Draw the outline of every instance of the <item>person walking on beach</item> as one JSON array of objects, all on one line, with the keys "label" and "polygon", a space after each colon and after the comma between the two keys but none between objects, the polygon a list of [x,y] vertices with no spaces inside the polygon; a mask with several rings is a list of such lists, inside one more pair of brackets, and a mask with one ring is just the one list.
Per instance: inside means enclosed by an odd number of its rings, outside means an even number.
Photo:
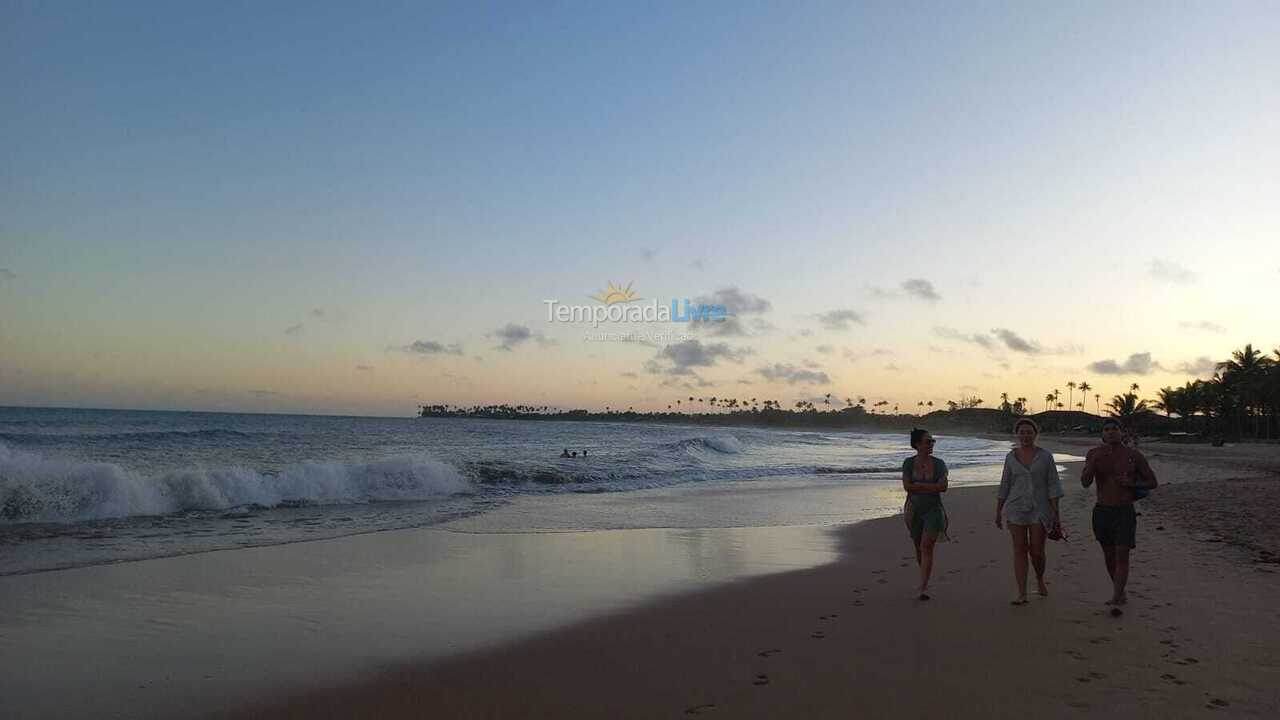
[{"label": "person walking on beach", "polygon": [[903,488],[908,494],[904,509],[904,518],[912,538],[920,571],[919,600],[929,600],[928,587],[933,566],[934,548],[940,536],[946,538],[947,521],[940,494],[946,492],[948,485],[948,473],[946,463],[932,455],[935,441],[932,435],[925,429],[913,429],[910,435],[911,446],[916,450],[916,454],[904,460],[902,468]]},{"label": "person walking on beach", "polygon": [[1046,537],[1060,537],[1062,532],[1058,505],[1064,493],[1053,454],[1035,445],[1039,432],[1038,425],[1029,418],[1021,418],[1015,424],[1016,447],[1006,456],[998,493],[995,522],[997,528],[1003,528],[1006,521],[1011,536],[1013,553],[1013,569],[1018,595],[1012,605],[1027,604],[1027,579],[1028,557],[1035,571],[1039,596],[1048,596],[1048,590],[1045,579],[1046,561]]},{"label": "person walking on beach", "polygon": [[1124,429],[1119,420],[1110,417],[1102,425],[1102,446],[1090,449],[1081,476],[1081,485],[1087,488],[1096,481],[1097,498],[1092,520],[1094,534],[1102,549],[1107,570],[1113,585],[1113,594],[1107,604],[1113,606],[1113,614],[1121,614],[1119,607],[1127,603],[1126,586],[1130,570],[1129,551],[1136,546],[1136,513],[1133,502],[1151,489],[1157,487],[1158,482],[1145,457],[1138,451],[1124,445]]}]

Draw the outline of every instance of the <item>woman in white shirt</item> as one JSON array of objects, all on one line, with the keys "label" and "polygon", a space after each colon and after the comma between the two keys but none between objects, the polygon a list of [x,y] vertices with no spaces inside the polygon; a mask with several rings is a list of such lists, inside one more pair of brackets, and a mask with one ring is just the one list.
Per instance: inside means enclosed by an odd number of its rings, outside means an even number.
[{"label": "woman in white shirt", "polygon": [[1048,536],[1060,536],[1061,528],[1058,509],[1059,499],[1064,493],[1052,453],[1035,445],[1040,429],[1031,418],[1021,418],[1015,423],[1014,430],[1018,445],[1006,457],[998,494],[995,523],[1001,529],[1007,521],[1012,541],[1015,579],[1019,596],[1011,604],[1022,605],[1027,603],[1027,579],[1028,557],[1035,570],[1039,594],[1047,597],[1048,591],[1044,577],[1046,564],[1045,543]]}]

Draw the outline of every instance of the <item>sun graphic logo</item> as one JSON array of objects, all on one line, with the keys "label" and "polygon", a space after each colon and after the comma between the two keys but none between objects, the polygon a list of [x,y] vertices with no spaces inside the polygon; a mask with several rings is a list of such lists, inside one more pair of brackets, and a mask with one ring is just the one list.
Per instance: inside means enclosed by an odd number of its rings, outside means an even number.
[{"label": "sun graphic logo", "polygon": [[622,303],[628,303],[641,299],[636,297],[631,282],[624,287],[615,286],[612,282],[609,282],[605,290],[591,297],[607,306]]}]

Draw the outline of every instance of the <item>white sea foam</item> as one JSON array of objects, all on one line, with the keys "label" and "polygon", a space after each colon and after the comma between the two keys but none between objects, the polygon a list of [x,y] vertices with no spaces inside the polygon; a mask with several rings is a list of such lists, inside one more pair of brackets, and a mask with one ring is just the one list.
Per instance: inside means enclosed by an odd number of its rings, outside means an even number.
[{"label": "white sea foam", "polygon": [[189,510],[221,510],[245,506],[274,507],[289,504],[331,505],[400,500],[418,500],[469,492],[472,485],[450,466],[424,455],[401,456],[364,463],[308,463],[290,467],[277,475],[264,475],[243,467],[209,468],[193,467],[149,478],[115,464],[47,458],[40,454],[10,449],[0,442],[0,522],[63,522],[170,513]]}]

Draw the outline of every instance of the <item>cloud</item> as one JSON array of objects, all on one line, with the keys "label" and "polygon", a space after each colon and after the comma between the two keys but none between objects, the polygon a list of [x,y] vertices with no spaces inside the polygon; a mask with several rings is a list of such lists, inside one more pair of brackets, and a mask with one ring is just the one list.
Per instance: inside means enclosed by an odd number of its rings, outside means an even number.
[{"label": "cloud", "polygon": [[1195,273],[1174,261],[1156,258],[1151,261],[1149,272],[1151,277],[1161,281],[1179,284],[1187,284],[1192,282],[1197,278]]},{"label": "cloud", "polygon": [[695,338],[681,342],[665,346],[658,354],[659,359],[670,362],[672,366],[668,371],[698,367],[708,367],[716,365],[721,358],[740,364],[744,357],[754,352],[748,348],[733,348],[724,342],[704,344]]},{"label": "cloud", "polygon": [[819,321],[827,330],[841,331],[850,329],[852,324],[864,325],[865,321],[859,313],[850,309],[838,309],[816,315]]},{"label": "cloud", "polygon": [[1227,331],[1225,327],[1219,324],[1209,321],[1192,322],[1190,321],[1183,321],[1178,324],[1182,329],[1191,330],[1196,330],[1218,334],[1222,334]]},{"label": "cloud", "polygon": [[1007,348],[1015,352],[1030,354],[1039,354],[1045,352],[1038,343],[1032,340],[1028,340],[1023,338],[1016,333],[1006,328],[997,328],[990,331],[1004,343]]},{"label": "cloud", "polygon": [[460,344],[452,344],[446,345],[434,340],[418,340],[400,349],[406,352],[421,355],[463,355],[463,350]]},{"label": "cloud", "polygon": [[834,347],[828,344],[823,344],[815,347],[815,351],[822,354],[830,354],[834,352]]},{"label": "cloud", "polygon": [[264,398],[277,396],[281,393],[274,391],[255,389],[247,390],[247,392],[259,398]]},{"label": "cloud", "polygon": [[929,302],[937,302],[941,298],[930,281],[918,278],[912,278],[904,281],[901,285],[902,289],[910,295]]},{"label": "cloud", "polygon": [[526,326],[513,323],[508,324],[488,334],[488,336],[497,338],[501,341],[495,349],[511,351],[516,347],[531,340],[541,345],[555,345],[555,341],[547,338],[540,333],[535,332]]},{"label": "cloud", "polygon": [[0,268],[0,279],[13,280],[18,279],[18,274],[8,268]]},{"label": "cloud", "polygon": [[298,335],[303,331],[304,327],[304,323],[297,323],[286,328],[283,332],[287,335]]},{"label": "cloud", "polygon": [[308,313],[313,317],[321,319],[325,317],[325,311],[321,308],[314,308]]},{"label": "cloud", "polygon": [[645,262],[653,262],[657,256],[657,250],[650,248],[643,248],[641,251],[641,259]]},{"label": "cloud", "polygon": [[1176,368],[1177,372],[1198,377],[1210,376],[1217,368],[1217,363],[1211,358],[1207,356],[1201,356],[1192,361],[1180,363]]},{"label": "cloud", "polygon": [[[759,296],[744,292],[735,286],[729,286],[717,290],[710,294],[695,297],[691,302],[695,305],[719,305],[725,308],[726,318],[715,320],[703,320],[695,318],[689,323],[692,329],[706,331],[709,335],[725,337],[750,335],[740,318],[744,316],[754,316],[769,312],[772,308],[770,301]],[[761,318],[753,318],[752,328],[761,331],[769,331],[773,327]]]},{"label": "cloud", "polygon": [[1158,362],[1153,361],[1150,352],[1131,354],[1125,362],[1121,363],[1111,359],[1097,361],[1089,364],[1088,369],[1096,374],[1119,375],[1131,374],[1136,375],[1146,375],[1156,370],[1163,369]]},{"label": "cloud", "polygon": [[374,367],[369,365],[365,365],[361,364],[362,365],[356,365],[354,369],[361,372],[374,372]]},{"label": "cloud", "polygon": [[779,363],[761,368],[755,371],[770,381],[777,382],[784,382],[788,384],[830,384],[830,378],[825,372],[799,368],[794,365]]},{"label": "cloud", "polygon": [[892,351],[882,348],[876,348],[868,350],[855,350],[848,347],[842,348],[842,356],[849,361],[857,361],[867,357],[884,356],[893,355]]},{"label": "cloud", "polygon": [[634,379],[640,377],[636,372],[624,372],[620,373],[620,376]]},{"label": "cloud", "polygon": [[990,337],[985,335],[973,334],[965,334],[953,328],[948,327],[936,326],[933,329],[935,334],[945,339],[971,343],[987,349],[995,349],[995,341]]}]

